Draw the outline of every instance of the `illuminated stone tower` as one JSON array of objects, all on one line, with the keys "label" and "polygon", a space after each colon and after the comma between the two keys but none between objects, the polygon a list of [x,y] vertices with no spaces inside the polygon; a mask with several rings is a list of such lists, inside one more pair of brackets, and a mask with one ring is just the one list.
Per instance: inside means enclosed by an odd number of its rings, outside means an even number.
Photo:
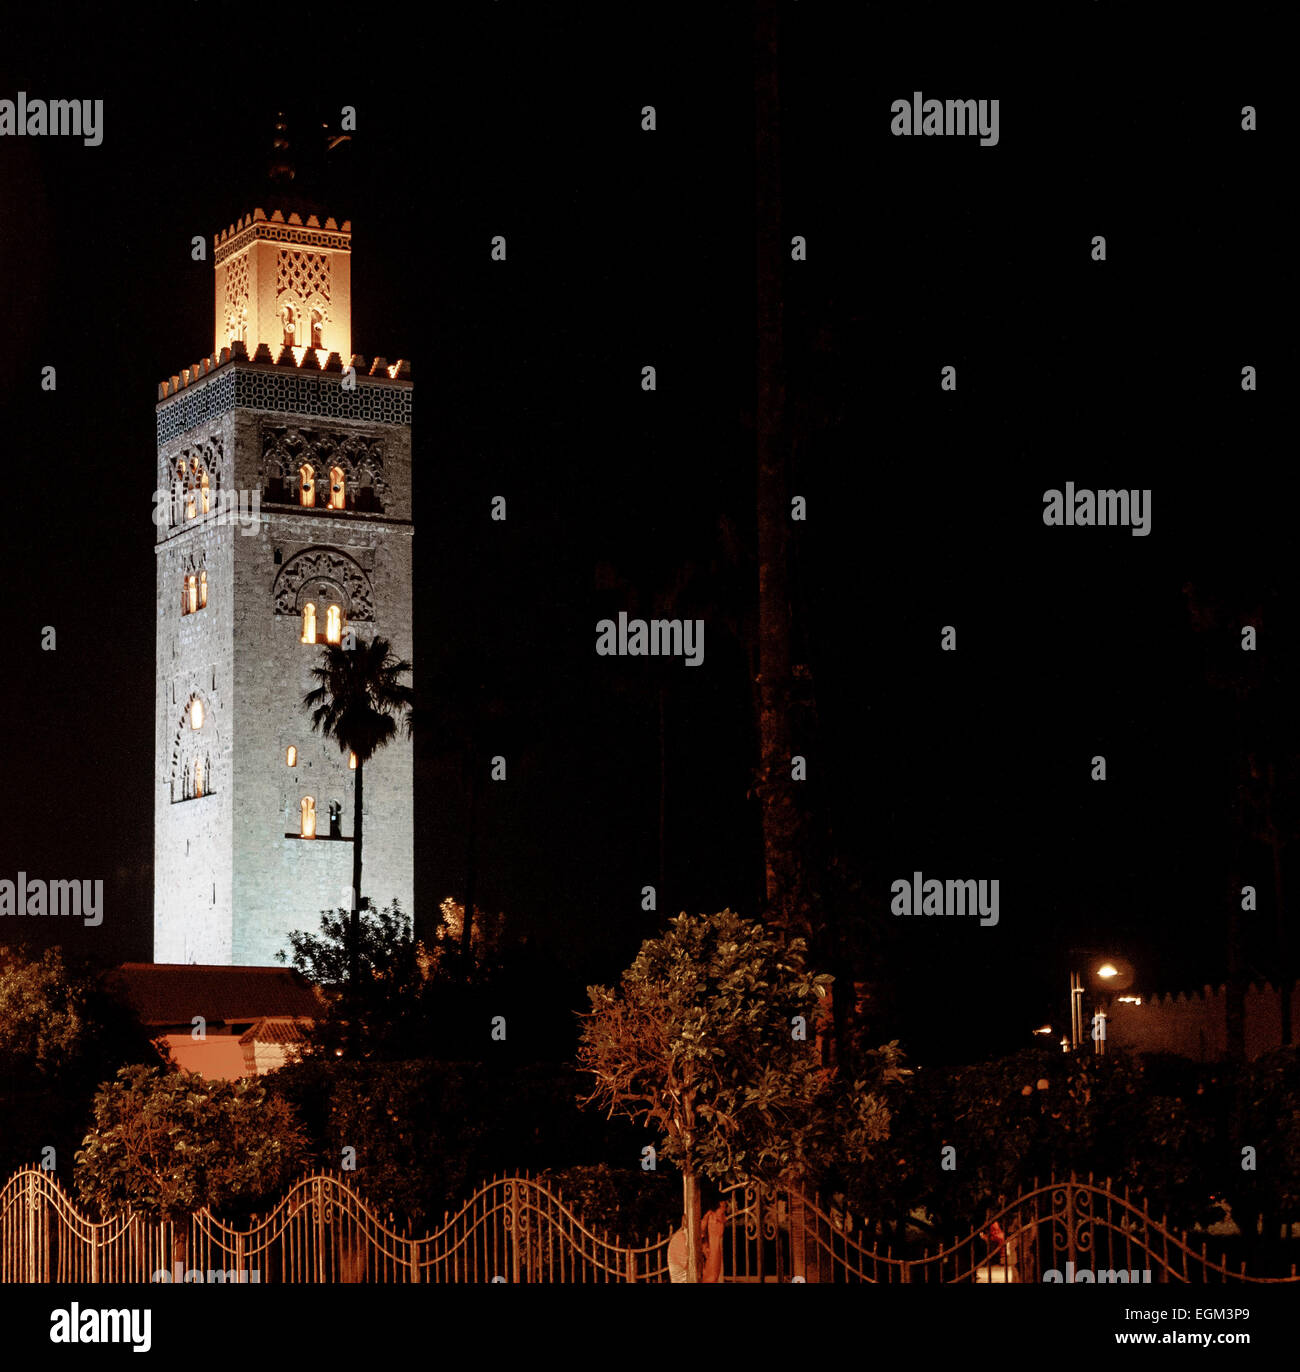
[{"label": "illuminated stone tower", "polygon": [[[313,733],[301,703],[326,641],[383,636],[399,657],[412,661],[411,385],[409,365],[351,355],[351,224],[285,209],[255,209],[215,239],[215,351],[160,386],[157,413],[157,573],[154,959],[159,962],[270,965],[292,930],[318,931],[320,910],[350,904],[353,773],[335,743]],[[409,913],[413,895],[413,799],[411,746],[402,734],[365,766],[364,890],[379,905],[397,898]]]}]

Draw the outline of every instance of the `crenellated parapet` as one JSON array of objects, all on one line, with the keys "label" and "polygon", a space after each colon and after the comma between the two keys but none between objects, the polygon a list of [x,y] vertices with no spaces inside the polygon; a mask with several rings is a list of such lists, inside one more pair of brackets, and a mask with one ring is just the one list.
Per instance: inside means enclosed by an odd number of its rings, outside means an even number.
[{"label": "crenellated parapet", "polygon": [[341,226],[330,216],[322,224],[316,215],[310,213],[305,220],[295,211],[286,216],[276,209],[269,217],[264,210],[256,207],[250,215],[242,216],[225,230],[217,232],[214,242],[214,262],[218,266],[256,241],[291,243],[327,249],[332,252],[350,252],[351,221],[345,219]]},{"label": "crenellated parapet", "polygon": [[368,365],[363,356],[354,355],[346,368],[335,353],[324,364],[305,365],[305,359],[272,359],[261,347],[251,360],[239,343],[197,363],[160,384],[156,413],[157,442],[161,446],[197,425],[236,409],[303,414],[384,424],[411,425],[413,389],[409,362],[402,360],[389,365],[380,357]]},{"label": "crenellated parapet", "polygon": [[382,355],[369,362],[363,355],[353,354],[346,365],[336,352],[323,357],[317,349],[283,346],[275,357],[267,344],[260,344],[251,359],[243,342],[237,341],[230,346],[222,348],[158,384],[158,401],[163,401],[233,361],[260,366],[269,366],[303,371],[341,374],[349,367],[354,371],[356,379],[384,379],[411,382],[411,362],[401,358],[390,365]]}]

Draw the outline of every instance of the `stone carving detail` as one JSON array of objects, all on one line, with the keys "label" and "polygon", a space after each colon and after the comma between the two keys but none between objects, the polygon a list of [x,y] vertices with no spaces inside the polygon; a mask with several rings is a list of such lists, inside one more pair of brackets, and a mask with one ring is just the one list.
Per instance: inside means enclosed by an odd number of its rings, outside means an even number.
[{"label": "stone carving detail", "polygon": [[281,569],[274,584],[273,605],[275,615],[300,615],[303,603],[309,600],[327,600],[337,595],[348,621],[373,621],[373,588],[369,576],[352,557],[336,549],[312,547],[290,558]]},{"label": "stone carving detail", "polygon": [[247,343],[248,329],[248,313],[250,297],[248,254],[244,253],[228,261],[225,286],[226,302],[226,327],[228,344],[238,340]]},{"label": "stone carving detail", "polygon": [[[181,526],[188,522],[186,511],[189,500],[193,499],[197,518],[202,515],[202,476],[208,476],[209,513],[220,510],[219,495],[223,462],[223,444],[220,429],[209,435],[166,456],[159,453],[158,490],[169,492],[171,496],[171,527]],[[185,472],[181,477],[182,464]]]},{"label": "stone carving detail", "polygon": [[344,391],[340,376],[306,375],[287,368],[240,366],[231,363],[215,376],[203,379],[156,405],[157,443],[161,445],[236,408],[313,415],[326,419],[335,417],[380,424],[409,425],[412,421],[412,387],[380,384],[362,378],[354,389]]},{"label": "stone carving detail", "polygon": [[[194,764],[196,760],[202,763],[203,795],[214,793],[211,762],[214,751],[220,755],[220,741],[209,704],[200,691],[192,691],[188,697],[174,732],[170,758],[169,777],[170,800],[174,803],[195,798],[196,774]],[[204,711],[204,726],[198,731],[191,729],[191,710],[196,699]]]},{"label": "stone carving detail", "polygon": [[362,435],[290,426],[265,425],[262,430],[262,469],[265,482],[282,482],[283,500],[296,503],[300,467],[307,462],[313,467],[317,486],[317,508],[328,505],[330,468],[337,466],[343,470],[349,494],[348,508],[365,508],[356,501],[361,491],[371,488],[375,505],[381,511],[388,488],[384,476],[383,441]]}]

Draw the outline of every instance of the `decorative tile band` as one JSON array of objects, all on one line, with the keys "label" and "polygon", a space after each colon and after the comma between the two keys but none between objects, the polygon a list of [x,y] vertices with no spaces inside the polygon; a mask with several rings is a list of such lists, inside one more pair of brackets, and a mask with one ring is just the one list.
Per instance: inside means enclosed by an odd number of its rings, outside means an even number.
[{"label": "decorative tile band", "polygon": [[354,389],[344,390],[340,374],[305,375],[297,371],[227,364],[223,374],[188,387],[157,405],[157,443],[161,445],[200,425],[236,409],[252,409],[410,426],[412,419],[412,387],[384,385],[358,378]]}]

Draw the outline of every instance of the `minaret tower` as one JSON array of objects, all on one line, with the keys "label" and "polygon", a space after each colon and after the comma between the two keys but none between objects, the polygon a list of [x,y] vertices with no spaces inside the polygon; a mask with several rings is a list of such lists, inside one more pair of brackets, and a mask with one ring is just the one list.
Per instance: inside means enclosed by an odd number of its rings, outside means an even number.
[{"label": "minaret tower", "polygon": [[[269,965],[294,930],[318,931],[320,911],[350,905],[353,775],[335,742],[314,734],[301,703],[326,642],[383,636],[399,657],[413,662],[410,364],[351,354],[351,223],[323,218],[277,192],[216,236],[214,351],[160,385],[157,409],[157,578],[154,958],[156,962]],[[411,745],[400,735],[365,766],[364,888],[375,904],[413,904],[413,797]]]}]

